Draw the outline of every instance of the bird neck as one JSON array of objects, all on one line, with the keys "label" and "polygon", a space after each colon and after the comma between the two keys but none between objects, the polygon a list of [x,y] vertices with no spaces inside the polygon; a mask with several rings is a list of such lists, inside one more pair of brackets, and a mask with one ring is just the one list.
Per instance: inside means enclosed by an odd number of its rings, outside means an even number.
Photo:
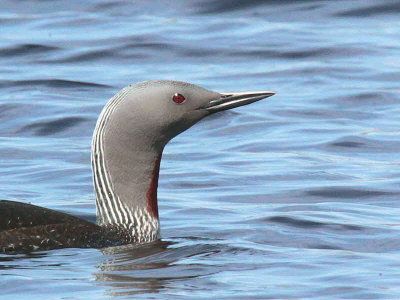
[{"label": "bird neck", "polygon": [[96,195],[97,220],[99,225],[125,231],[130,242],[148,242],[159,238],[159,222],[157,196],[157,191],[160,163],[163,149],[154,147],[147,137],[134,132],[134,128],[130,131],[126,127],[132,127],[122,123],[118,111],[118,97],[110,100],[101,113],[94,132],[92,143],[92,165],[94,186]]}]

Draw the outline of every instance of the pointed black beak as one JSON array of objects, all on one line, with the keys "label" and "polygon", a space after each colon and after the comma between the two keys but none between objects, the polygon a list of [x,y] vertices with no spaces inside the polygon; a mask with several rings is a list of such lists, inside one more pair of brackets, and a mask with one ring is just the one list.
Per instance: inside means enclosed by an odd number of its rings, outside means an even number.
[{"label": "pointed black beak", "polygon": [[270,91],[256,91],[252,92],[228,93],[223,93],[220,98],[210,101],[208,105],[203,108],[212,113],[213,113],[229,109],[234,108],[252,103],[268,97],[272,96],[277,93]]}]

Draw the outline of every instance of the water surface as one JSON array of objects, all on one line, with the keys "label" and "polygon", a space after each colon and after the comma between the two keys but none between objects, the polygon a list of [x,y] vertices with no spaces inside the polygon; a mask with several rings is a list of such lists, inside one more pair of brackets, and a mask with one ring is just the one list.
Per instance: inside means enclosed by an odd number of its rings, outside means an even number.
[{"label": "water surface", "polygon": [[67,212],[93,220],[95,209],[90,167],[90,140],[97,116],[108,99],[126,84],[151,79],[172,79],[192,82],[217,91],[276,90],[279,94],[260,102],[210,117],[176,138],[166,147],[161,167],[159,194],[162,241],[139,247],[130,246],[104,249],[65,249],[13,256],[0,256],[0,296],[5,299],[262,299],[273,298],[296,299],[400,299],[400,273],[399,182],[400,66],[400,3],[391,0],[335,1],[186,1],[182,3],[166,1],[66,1],[31,1],[22,3],[1,0],[0,20],[0,198],[27,202]]}]

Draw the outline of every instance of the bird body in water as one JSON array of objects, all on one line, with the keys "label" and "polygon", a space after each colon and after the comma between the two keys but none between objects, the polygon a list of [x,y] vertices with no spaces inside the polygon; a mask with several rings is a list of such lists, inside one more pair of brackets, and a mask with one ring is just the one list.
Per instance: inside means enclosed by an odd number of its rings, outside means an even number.
[{"label": "bird body in water", "polygon": [[158,178],[161,158],[164,147],[173,138],[210,114],[248,104],[272,96],[274,92],[267,91],[232,93],[217,93],[189,83],[175,81],[159,80],[139,83],[128,86],[111,98],[102,111],[97,122],[92,141],[92,160],[93,180],[96,197],[97,224],[60,212],[28,204],[6,200],[0,201],[0,253],[15,253],[62,248],[99,248],[116,245],[151,242],[160,238],[160,230],[157,197]]}]

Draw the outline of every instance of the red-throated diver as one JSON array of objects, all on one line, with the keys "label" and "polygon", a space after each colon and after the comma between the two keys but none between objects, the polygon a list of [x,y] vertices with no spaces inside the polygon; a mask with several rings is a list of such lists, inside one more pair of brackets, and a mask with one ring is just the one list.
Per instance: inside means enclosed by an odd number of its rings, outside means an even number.
[{"label": "red-throated diver", "polygon": [[172,138],[189,128],[209,114],[241,106],[272,96],[275,92],[265,91],[234,93],[217,93],[189,83],[174,81],[160,80],[133,84],[123,89],[108,102],[101,113],[94,131],[92,143],[92,159],[93,179],[96,196],[97,224],[92,223],[60,212],[28,204],[11,201],[0,201],[0,253],[12,253],[63,248],[97,248],[114,245],[151,242],[159,238],[159,220],[157,198],[157,191],[160,162],[163,149]]}]

